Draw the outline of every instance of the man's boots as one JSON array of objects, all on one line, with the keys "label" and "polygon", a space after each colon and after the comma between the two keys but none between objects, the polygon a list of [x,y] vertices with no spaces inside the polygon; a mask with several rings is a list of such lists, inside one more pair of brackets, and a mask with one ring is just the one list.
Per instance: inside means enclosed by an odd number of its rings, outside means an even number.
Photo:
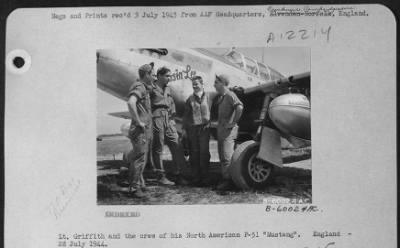
[{"label": "man's boots", "polygon": [[158,181],[160,184],[170,186],[175,185],[175,183],[169,180],[168,179],[165,174],[166,173],[161,173],[160,179]]}]

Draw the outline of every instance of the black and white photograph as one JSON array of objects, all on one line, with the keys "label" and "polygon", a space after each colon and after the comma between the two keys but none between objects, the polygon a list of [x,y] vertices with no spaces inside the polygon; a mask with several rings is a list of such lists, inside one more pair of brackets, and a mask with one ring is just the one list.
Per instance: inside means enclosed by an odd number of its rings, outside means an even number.
[{"label": "black and white photograph", "polygon": [[15,9],[6,16],[4,104],[4,247],[106,248],[159,247],[163,248],[280,247],[291,248],[396,247],[397,185],[396,18],[388,7],[376,4],[281,5],[277,4],[243,5],[188,5],[154,6],[149,1],[148,6],[136,6],[24,8]]},{"label": "black and white photograph", "polygon": [[151,205],[155,204],[178,205],[184,204],[269,203],[276,201],[291,203],[312,203],[311,122],[311,86],[310,49],[306,47],[265,48],[261,47],[231,47],[227,48],[154,48],[100,49],[96,50],[97,79],[97,204],[102,205]]}]

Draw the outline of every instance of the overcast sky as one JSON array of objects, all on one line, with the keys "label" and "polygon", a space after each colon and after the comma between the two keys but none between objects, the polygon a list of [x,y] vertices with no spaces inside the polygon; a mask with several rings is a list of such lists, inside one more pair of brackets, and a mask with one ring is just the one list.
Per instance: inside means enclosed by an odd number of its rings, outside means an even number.
[{"label": "overcast sky", "polygon": [[[277,48],[235,48],[236,51],[241,51],[244,55],[259,61],[262,61],[262,55],[264,52],[264,63],[269,66],[275,69],[286,76],[288,76],[299,73],[310,71],[310,49],[307,47],[295,47],[293,48],[283,47]],[[125,102],[101,90],[97,89],[97,134],[103,134],[120,133],[120,128],[122,124],[129,121],[108,115],[108,113],[113,112],[127,111],[127,106]],[[218,54],[222,54],[229,50],[227,49],[220,48],[216,49],[210,49]]]}]

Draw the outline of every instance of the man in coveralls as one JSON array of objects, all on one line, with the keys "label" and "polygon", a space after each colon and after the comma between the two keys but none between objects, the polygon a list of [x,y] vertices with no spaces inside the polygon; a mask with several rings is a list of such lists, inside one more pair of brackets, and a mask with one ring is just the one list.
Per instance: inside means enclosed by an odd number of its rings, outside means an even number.
[{"label": "man in coveralls", "polygon": [[[166,185],[174,185],[175,183],[185,185],[189,183],[183,178],[182,173],[186,163],[183,151],[179,141],[179,136],[175,127],[175,123],[171,116],[175,111],[172,97],[170,93],[170,89],[166,87],[170,80],[171,74],[170,68],[162,67],[157,70],[157,79],[154,85],[154,87],[151,93],[151,101],[153,121],[153,159],[154,165],[159,174],[159,183]],[[163,164],[162,157],[164,143],[166,143],[170,149],[173,161],[173,181],[170,181],[166,176],[166,172]]]},{"label": "man in coveralls", "polygon": [[134,83],[130,88],[128,96],[128,108],[132,119],[129,134],[133,149],[129,155],[129,192],[133,192],[134,196],[141,198],[145,196],[145,186],[143,177],[143,173],[147,160],[152,137],[152,123],[151,110],[150,93],[153,81],[153,64],[152,63],[141,66],[138,71],[140,79]]},{"label": "man in coveralls", "polygon": [[234,186],[229,172],[229,168],[234,149],[234,145],[238,132],[238,127],[237,123],[242,115],[243,109],[243,105],[234,92],[228,89],[229,83],[229,77],[226,75],[220,75],[216,77],[214,86],[218,94],[216,98],[216,103],[218,107],[217,113],[218,115],[217,131],[218,141],[218,151],[221,164],[223,181],[217,186],[217,190],[225,191],[230,189]]}]

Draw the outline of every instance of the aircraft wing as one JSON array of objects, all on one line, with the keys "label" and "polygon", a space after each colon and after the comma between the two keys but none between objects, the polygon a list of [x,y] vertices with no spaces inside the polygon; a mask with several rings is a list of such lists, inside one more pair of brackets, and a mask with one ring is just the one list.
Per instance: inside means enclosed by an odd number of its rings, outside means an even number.
[{"label": "aircraft wing", "polygon": [[[129,112],[127,111],[125,112],[117,112],[109,113],[109,115],[120,118],[125,119],[131,119],[131,116]],[[176,128],[178,129],[179,132],[181,130],[182,122],[182,118],[180,117],[174,117],[174,120],[176,124]]]},{"label": "aircraft wing", "polygon": [[125,112],[117,112],[109,113],[109,115],[120,118],[127,119],[131,119],[131,116],[129,112],[127,111]]},{"label": "aircraft wing", "polygon": [[255,93],[264,93],[264,94],[273,92],[278,91],[282,89],[286,89],[291,87],[310,88],[310,72],[307,72],[303,73],[294,75],[284,78],[282,78],[275,80],[268,81],[259,85],[251,87],[245,88],[234,88],[233,90],[238,93],[245,94],[245,95]]}]

